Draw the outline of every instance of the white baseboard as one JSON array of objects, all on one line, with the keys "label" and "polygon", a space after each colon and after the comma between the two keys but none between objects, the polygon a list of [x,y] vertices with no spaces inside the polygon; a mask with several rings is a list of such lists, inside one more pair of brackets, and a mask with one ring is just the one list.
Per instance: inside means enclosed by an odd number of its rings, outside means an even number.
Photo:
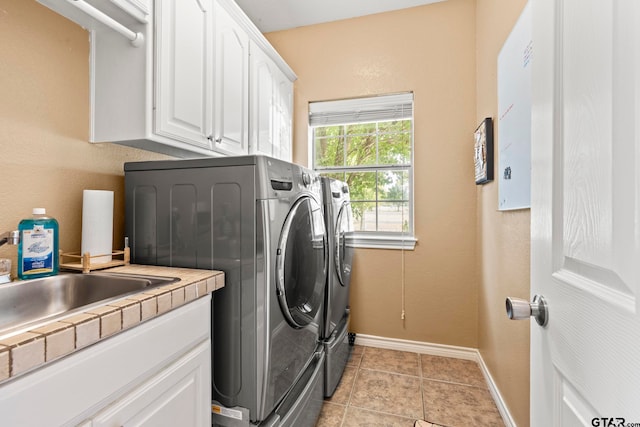
[{"label": "white baseboard", "polygon": [[480,367],[487,382],[489,390],[492,396],[501,415],[506,427],[516,427],[516,424],[511,415],[501,395],[499,390],[488,369],[479,351],[478,352],[478,357],[477,361]]},{"label": "white baseboard", "polygon": [[489,391],[493,398],[504,422],[506,427],[517,427],[500,393],[498,388],[491,375],[478,349],[472,348],[421,342],[393,338],[389,338],[360,334],[356,334],[356,339],[355,344],[364,346],[411,352],[476,361],[479,365],[487,383]]}]

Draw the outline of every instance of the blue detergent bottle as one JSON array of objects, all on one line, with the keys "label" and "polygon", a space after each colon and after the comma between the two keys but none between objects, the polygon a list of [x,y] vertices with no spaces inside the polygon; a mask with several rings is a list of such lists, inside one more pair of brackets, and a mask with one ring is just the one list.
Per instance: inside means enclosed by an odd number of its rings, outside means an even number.
[{"label": "blue detergent bottle", "polygon": [[53,275],[57,275],[59,268],[59,227],[58,223],[55,219],[46,216],[46,210],[43,208],[33,208],[33,218],[24,219],[19,223],[20,241],[18,248],[18,277],[23,280]]}]

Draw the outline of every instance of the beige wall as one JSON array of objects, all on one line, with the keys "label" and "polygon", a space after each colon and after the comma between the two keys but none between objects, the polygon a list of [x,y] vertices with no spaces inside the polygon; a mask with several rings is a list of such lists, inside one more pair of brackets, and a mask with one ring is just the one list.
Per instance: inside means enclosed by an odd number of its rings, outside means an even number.
[{"label": "beige wall", "polygon": [[[507,319],[504,306],[505,296],[529,297],[530,230],[530,210],[506,212],[497,211],[498,185],[495,181],[477,188],[478,238],[481,272],[479,287],[478,347],[518,427],[529,426],[529,322],[514,322]],[[476,18],[477,36],[476,40],[477,86],[477,104],[476,119],[478,123],[485,117],[494,117],[497,144],[499,137],[497,121],[497,56],[526,3],[526,0],[477,0],[477,14]],[[496,165],[495,171],[496,177],[499,172]]]},{"label": "beige wall", "polygon": [[354,265],[352,292],[352,329],[357,333],[477,348],[477,307],[478,277],[476,231],[476,190],[474,182],[472,156],[472,133],[476,126],[475,85],[475,0],[450,0],[446,2],[393,12],[267,34],[268,38],[300,78],[295,84],[294,160],[307,165],[307,105],[313,101],[406,91],[413,91],[415,98],[415,179],[415,229],[418,241],[415,251],[405,252],[406,320],[401,320],[402,298],[402,255],[401,251],[357,249]]},{"label": "beige wall", "polygon": [[[473,129],[484,116],[497,117],[496,56],[526,0],[451,0],[438,4],[345,21],[268,34],[269,38],[300,77],[296,83],[294,159],[307,164],[306,108],[309,101],[412,90],[415,94],[415,152],[416,232],[419,242],[414,252],[405,252],[406,321],[400,319],[401,301],[402,255],[399,251],[359,250],[356,256],[353,290],[353,330],[359,333],[479,348],[518,426],[528,426],[529,323],[506,321],[503,297],[529,295],[529,211],[497,213],[497,183],[476,188],[473,182],[471,146]],[[0,14],[0,232],[15,228],[20,219],[29,216],[32,207],[43,206],[60,221],[62,249],[80,250],[82,189],[89,188],[115,190],[114,245],[121,246],[124,225],[123,162],[155,159],[161,156],[117,145],[87,143],[89,119],[88,80],[88,35],[84,30],[31,0],[2,0]],[[15,257],[15,247],[0,246],[0,257]]]},{"label": "beige wall", "polygon": [[[32,0],[3,0],[0,6],[0,232],[16,229],[21,218],[30,217],[32,207],[45,207],[48,213],[60,222],[60,246],[65,251],[80,251],[82,196],[82,190],[88,188],[115,191],[114,245],[122,249],[124,232],[124,193],[123,162],[152,159],[160,156],[111,144],[89,144],[89,49],[88,32]],[[0,257],[12,257],[15,271],[16,248],[5,244],[0,249]]]},{"label": "beige wall", "polygon": [[269,39],[298,75],[295,90],[294,160],[307,164],[307,104],[312,101],[412,90],[415,94],[415,227],[419,242],[415,251],[405,253],[406,321],[400,321],[402,254],[398,251],[358,249],[354,263],[352,329],[357,333],[479,348],[517,426],[529,426],[529,322],[508,322],[504,310],[504,298],[508,295],[527,297],[529,293],[529,211],[497,212],[497,182],[475,187],[472,171],[472,132],[484,117],[497,117],[497,55],[527,0],[449,0],[442,3],[367,17],[267,34]]}]

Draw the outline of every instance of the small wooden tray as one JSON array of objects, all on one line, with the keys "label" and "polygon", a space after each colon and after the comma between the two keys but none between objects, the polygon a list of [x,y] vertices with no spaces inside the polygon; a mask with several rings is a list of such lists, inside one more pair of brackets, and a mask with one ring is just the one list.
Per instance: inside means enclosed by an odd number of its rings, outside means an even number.
[{"label": "small wooden tray", "polygon": [[[65,253],[61,252],[60,255],[60,268],[69,270],[80,271],[87,273],[93,270],[97,270],[119,266],[128,265],[130,262],[130,250],[128,247],[123,250],[115,250],[110,253],[112,254],[92,255],[89,253],[80,254],[80,252]],[[92,259],[101,257],[109,255],[113,257],[120,257],[123,259],[112,259],[112,261],[104,263],[100,263],[92,262]],[[65,258],[76,261],[63,262]]]}]

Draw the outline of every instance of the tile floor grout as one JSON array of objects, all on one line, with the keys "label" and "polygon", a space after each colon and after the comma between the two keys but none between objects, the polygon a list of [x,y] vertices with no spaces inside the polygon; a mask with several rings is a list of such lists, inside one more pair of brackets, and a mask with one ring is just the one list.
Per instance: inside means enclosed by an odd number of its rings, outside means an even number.
[{"label": "tile floor grout", "polygon": [[420,391],[422,406],[422,419],[426,421],[426,415],[427,413],[425,400],[424,385],[424,379],[422,365],[422,358],[418,356],[418,370],[420,378]]},{"label": "tile floor grout", "polygon": [[[344,425],[347,414],[347,409],[349,406],[351,402],[351,398],[355,389],[352,386],[351,389],[345,405],[344,404],[345,408],[342,418],[341,425],[341,427],[345,426]],[[356,380],[357,380],[361,361],[358,363],[358,367],[356,368],[356,372],[354,378],[354,384]]]},{"label": "tile floor grout", "polygon": [[[332,398],[325,399],[323,409],[316,427],[388,426],[413,427],[415,420],[425,420],[434,427],[504,426],[479,367],[476,362],[460,359],[456,359],[355,345],[342,380]],[[422,418],[415,418],[420,411]]]}]

